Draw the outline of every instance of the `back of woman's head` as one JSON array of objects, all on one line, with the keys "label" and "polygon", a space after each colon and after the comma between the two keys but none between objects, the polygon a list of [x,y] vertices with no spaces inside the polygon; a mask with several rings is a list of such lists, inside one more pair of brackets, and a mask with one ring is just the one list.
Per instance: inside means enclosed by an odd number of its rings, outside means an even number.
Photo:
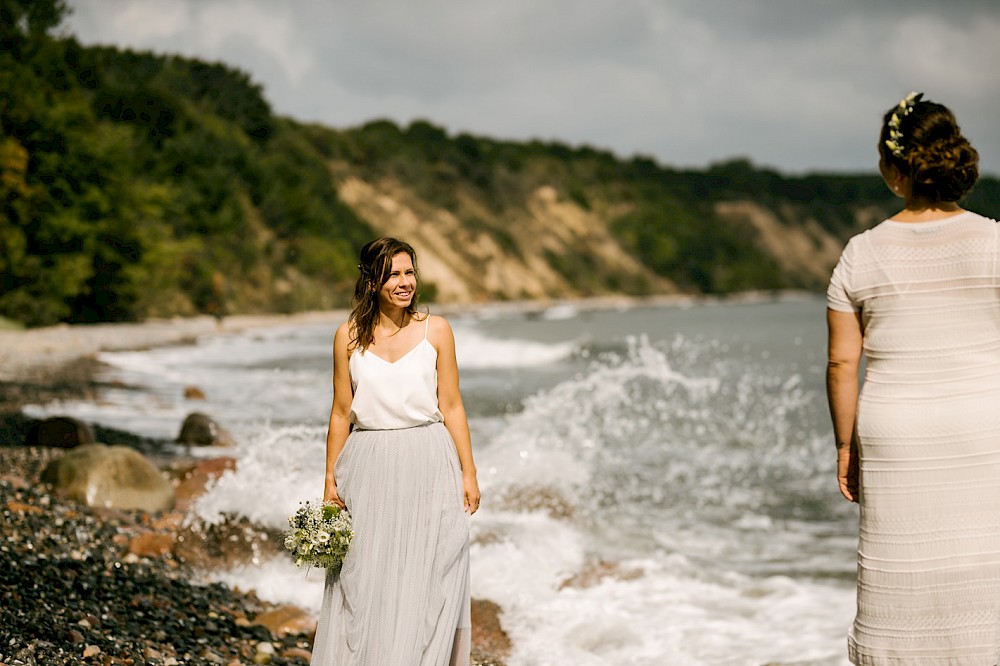
[{"label": "back of woman's head", "polygon": [[962,134],[953,113],[946,106],[921,99],[922,95],[911,95],[884,115],[879,147],[884,162],[895,167],[910,180],[911,192],[914,197],[933,202],[956,202],[970,191],[978,178],[978,153]]}]

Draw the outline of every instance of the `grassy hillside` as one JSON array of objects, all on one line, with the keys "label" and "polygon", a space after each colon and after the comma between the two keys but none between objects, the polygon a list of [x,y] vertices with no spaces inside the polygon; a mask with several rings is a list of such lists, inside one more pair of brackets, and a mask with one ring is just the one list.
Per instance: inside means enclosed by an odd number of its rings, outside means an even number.
[{"label": "grassy hillside", "polygon": [[259,88],[243,74],[222,65],[107,48],[85,48],[71,39],[59,40],[7,31],[0,55],[0,315],[27,323],[120,320],[231,309],[243,311],[290,310],[346,304],[357,250],[373,231],[338,200],[323,162],[293,123],[273,115]]},{"label": "grassy hillside", "polygon": [[[349,301],[359,246],[379,234],[395,234],[412,241],[420,253],[427,297],[456,301],[682,292],[721,293],[747,289],[822,288],[846,238],[895,210],[896,202],[875,174],[790,177],[736,160],[701,171],[670,169],[645,158],[622,159],[606,151],[539,142],[510,142],[447,132],[422,120],[403,127],[380,120],[347,131],[301,124],[273,114],[259,87],[244,74],[224,65],[183,58],[81,46],[74,39],[49,39],[44,31],[59,22],[60,2],[27,3],[51,8],[50,15],[9,17],[21,3],[0,1],[0,317],[30,324],[126,320],[204,312],[292,311],[345,305]],[[967,205],[995,217],[1000,216],[1000,182],[984,180]]]}]

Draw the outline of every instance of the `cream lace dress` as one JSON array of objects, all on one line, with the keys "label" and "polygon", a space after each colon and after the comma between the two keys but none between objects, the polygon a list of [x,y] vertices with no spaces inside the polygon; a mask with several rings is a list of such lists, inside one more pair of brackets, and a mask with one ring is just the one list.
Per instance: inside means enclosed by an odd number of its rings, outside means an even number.
[{"label": "cream lace dress", "polygon": [[967,211],[953,217],[926,223],[885,222],[850,240],[834,272],[828,293],[828,306],[833,310],[861,313],[867,369],[858,407],[856,428],[860,443],[861,478],[856,617],[848,638],[851,662],[866,665],[996,665],[1000,656],[1000,293],[1000,244],[996,222]]}]

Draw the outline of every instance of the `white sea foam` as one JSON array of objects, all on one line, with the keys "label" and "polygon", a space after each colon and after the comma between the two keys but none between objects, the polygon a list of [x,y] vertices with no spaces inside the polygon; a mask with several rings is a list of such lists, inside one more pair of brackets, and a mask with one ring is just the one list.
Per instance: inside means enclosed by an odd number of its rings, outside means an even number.
[{"label": "white sea foam", "polygon": [[268,527],[283,529],[287,528],[287,517],[294,513],[300,502],[321,499],[323,491],[325,452],[325,428],[309,426],[294,426],[281,428],[261,427],[256,435],[239,444],[237,451],[237,470],[224,473],[209,491],[195,502],[191,512],[205,522],[214,523],[221,521],[226,514],[239,514]]},{"label": "white sea foam", "polygon": [[209,573],[207,577],[209,581],[222,583],[230,587],[246,591],[254,590],[258,597],[278,604],[291,604],[309,611],[318,616],[322,599],[325,570],[301,568],[295,566],[291,559],[275,558],[256,565],[240,566],[227,571],[216,571]]},{"label": "white sea foam", "polygon": [[459,367],[465,369],[516,368],[546,365],[560,361],[570,356],[576,347],[572,342],[556,343],[545,343],[516,339],[498,339],[481,333],[477,329],[456,324],[454,328],[456,343],[456,353]]}]

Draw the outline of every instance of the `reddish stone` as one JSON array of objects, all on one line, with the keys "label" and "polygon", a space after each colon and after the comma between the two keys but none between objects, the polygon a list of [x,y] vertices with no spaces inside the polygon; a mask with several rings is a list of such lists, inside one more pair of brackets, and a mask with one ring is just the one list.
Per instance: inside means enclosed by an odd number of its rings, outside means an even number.
[{"label": "reddish stone", "polygon": [[0,481],[9,484],[14,490],[26,490],[30,485],[27,480],[19,476],[4,474],[0,476]]},{"label": "reddish stone", "polygon": [[642,571],[637,569],[623,569],[618,563],[600,560],[589,562],[578,572],[561,583],[559,589],[572,588],[584,589],[598,585],[606,578],[614,578],[618,580],[633,580],[642,577]]},{"label": "reddish stone", "polygon": [[311,662],[312,654],[310,651],[303,648],[296,647],[292,647],[285,650],[281,653],[281,656],[286,659],[299,659],[306,663]]},{"label": "reddish stone", "polygon": [[227,471],[236,469],[236,460],[231,457],[219,457],[201,461],[193,465],[181,474],[174,489],[176,498],[176,507],[182,511],[186,511],[194,501],[205,493],[209,484]]},{"label": "reddish stone", "polygon": [[482,651],[490,655],[501,657],[509,655],[512,645],[510,638],[502,628],[499,617],[501,609],[497,604],[489,600],[473,599],[471,603],[472,645]]},{"label": "reddish stone", "polygon": [[146,532],[134,537],[129,544],[129,552],[140,557],[158,557],[166,555],[171,552],[174,542],[174,535],[166,533]]},{"label": "reddish stone", "polygon": [[161,532],[164,531],[169,531],[173,532],[178,530],[186,515],[182,513],[176,511],[164,514],[150,523],[150,527],[155,531]]},{"label": "reddish stone", "polygon": [[15,513],[22,513],[40,514],[45,511],[40,507],[12,500],[7,501],[7,509]]},{"label": "reddish stone", "polygon": [[202,390],[195,386],[185,386],[183,394],[185,399],[194,400],[206,400],[206,395]]},{"label": "reddish stone", "polygon": [[253,624],[264,626],[275,636],[280,638],[290,634],[308,634],[316,628],[316,621],[304,610],[294,606],[282,606],[256,615]]}]

